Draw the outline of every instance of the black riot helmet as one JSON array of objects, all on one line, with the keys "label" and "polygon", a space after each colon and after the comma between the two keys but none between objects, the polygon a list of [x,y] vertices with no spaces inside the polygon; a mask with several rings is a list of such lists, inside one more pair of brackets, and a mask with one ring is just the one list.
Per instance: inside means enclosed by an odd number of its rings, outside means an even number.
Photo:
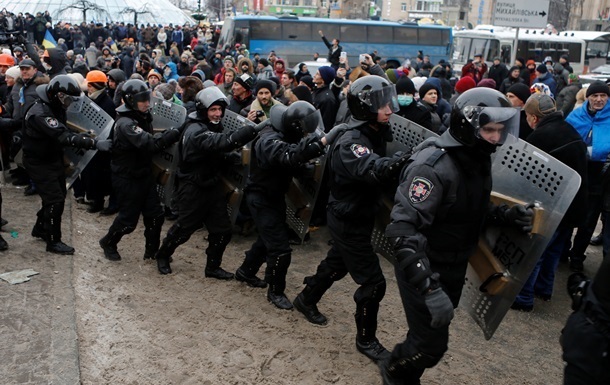
[{"label": "black riot helmet", "polygon": [[138,102],[142,102],[149,101],[151,97],[151,92],[148,86],[144,81],[136,79],[126,80],[121,89],[122,93],[122,97],[124,105],[118,108],[117,111],[121,112],[130,111],[138,111],[137,104]]},{"label": "black riot helmet", "polygon": [[[228,105],[228,99],[221,90],[217,87],[213,86],[214,87],[207,87],[197,93],[196,98],[196,109],[197,117],[207,122],[209,121],[207,112],[210,107],[214,105],[219,105],[222,109],[222,116],[224,117],[225,112]],[[216,121],[211,123],[217,123]]]},{"label": "black riot helmet", "polygon": [[378,110],[388,105],[393,112],[397,112],[399,108],[395,86],[389,81],[380,76],[372,75],[367,75],[357,80],[351,84],[347,97],[348,107],[353,117],[358,120],[367,121],[377,121]]},{"label": "black riot helmet", "polygon": [[456,99],[451,114],[450,135],[465,146],[474,146],[481,142],[490,143],[495,147],[503,144],[509,136],[518,137],[520,118],[519,110],[513,107],[505,95],[496,90],[484,87],[467,90]]},{"label": "black riot helmet", "polygon": [[78,83],[75,79],[67,75],[58,75],[47,84],[38,86],[36,90],[41,99],[46,102],[58,106],[60,105],[66,108],[71,104],[80,100],[82,92]]},{"label": "black riot helmet", "polygon": [[285,134],[287,138],[294,139],[302,138],[306,134],[312,133],[318,128],[322,126],[322,118],[320,112],[311,104],[305,101],[297,101],[287,107],[282,105],[276,105],[271,108],[270,114],[270,118],[272,126],[279,131]]}]

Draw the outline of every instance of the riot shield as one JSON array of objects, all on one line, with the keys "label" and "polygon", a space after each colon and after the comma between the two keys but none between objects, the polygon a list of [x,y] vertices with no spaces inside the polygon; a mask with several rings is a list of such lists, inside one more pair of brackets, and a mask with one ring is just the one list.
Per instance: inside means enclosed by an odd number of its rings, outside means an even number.
[{"label": "riot shield", "polygon": [[[399,151],[407,153],[411,153],[414,147],[429,138],[438,137],[437,134],[415,123],[395,114],[390,117],[390,121],[393,137],[393,141],[387,144],[387,153],[389,156]],[[375,225],[372,235],[372,244],[376,252],[393,262],[393,247],[385,236],[385,230],[390,221],[390,215],[394,202],[395,191],[387,191],[382,196],[381,206],[376,216]]]},{"label": "riot shield", "polygon": [[[235,224],[239,210],[244,194],[244,190],[247,180],[250,168],[251,143],[249,143],[240,149],[234,151],[240,155],[241,160],[230,165],[222,171],[222,181],[225,187],[227,196],[229,216],[232,224]],[[224,132],[227,133],[240,129],[246,125],[255,126],[255,123],[236,113],[227,109],[222,120]]]},{"label": "riot shield", "polygon": [[[78,103],[72,103],[67,110],[67,127],[75,132],[82,133],[86,133],[101,140],[107,139],[114,124],[114,120],[88,97],[83,96]],[[72,147],[64,147],[64,158],[66,165],[66,182],[67,188],[70,188],[74,182],[98,150],[88,150]]]},{"label": "riot shield", "polygon": [[504,203],[509,205],[536,202],[534,228],[531,233],[525,234],[516,228],[508,226],[487,226],[479,241],[479,247],[470,259],[461,304],[483,330],[486,340],[491,338],[538,261],[577,192],[581,182],[580,177],[574,170],[533,146],[521,140],[505,144],[495,153],[492,166],[493,186],[492,202],[496,204]]},{"label": "riot shield", "polygon": [[[158,183],[158,191],[162,202],[169,208],[174,191],[175,185],[175,172],[178,166],[178,144],[173,145],[156,154],[153,158],[153,172]],[[152,123],[154,131],[158,132],[175,127],[180,127],[186,119],[187,112],[184,107],[153,96],[151,99],[151,104],[150,111],[153,117]]]},{"label": "riot shield", "polygon": [[[287,215],[287,222],[291,229],[295,232],[302,242],[307,234],[316,201],[321,187],[326,160],[326,154],[310,161],[307,167],[308,171],[301,175],[294,177],[286,195]],[[319,129],[312,135],[324,136],[324,132]]]}]

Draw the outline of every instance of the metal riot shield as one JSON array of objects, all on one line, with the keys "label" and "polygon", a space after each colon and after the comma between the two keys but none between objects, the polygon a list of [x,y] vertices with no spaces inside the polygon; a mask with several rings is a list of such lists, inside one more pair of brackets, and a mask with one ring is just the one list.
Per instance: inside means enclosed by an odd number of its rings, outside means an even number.
[{"label": "metal riot shield", "polygon": [[[153,172],[156,178],[158,185],[158,191],[162,202],[169,208],[175,187],[175,172],[178,166],[178,147],[177,143],[156,154],[153,158]],[[170,128],[182,126],[186,119],[187,113],[185,108],[174,103],[152,96],[150,111],[153,117],[152,124],[155,132],[160,132]]]},{"label": "metal riot shield", "polygon": [[538,261],[577,192],[580,186],[581,178],[574,170],[533,146],[520,140],[507,143],[499,148],[494,156],[492,167],[493,185],[492,201],[496,204],[505,203],[509,205],[536,202],[534,228],[530,234],[525,234],[512,226],[488,226],[479,241],[479,247],[470,258],[466,279],[461,302],[463,307],[475,320],[482,329],[487,340],[491,338]]},{"label": "metal riot shield", "polygon": [[[244,194],[244,190],[247,180],[250,168],[251,144],[249,143],[235,151],[241,156],[241,161],[233,164],[223,170],[222,176],[222,180],[226,190],[229,216],[232,224],[235,224],[239,210]],[[246,125],[255,126],[255,123],[236,113],[227,109],[222,120],[223,129],[226,134],[242,128]]]},{"label": "metal riot shield", "polygon": [[[67,127],[73,131],[79,133],[87,133],[101,140],[107,139],[114,124],[114,120],[88,97],[83,96],[79,102],[71,104],[67,110]],[[88,150],[72,147],[64,147],[64,157],[66,165],[66,182],[67,188],[70,188],[74,182],[98,150]]]},{"label": "metal riot shield", "polygon": [[[388,156],[397,152],[402,151],[406,153],[411,153],[414,147],[418,145],[426,139],[439,136],[437,134],[415,123],[393,113],[390,119],[393,137],[393,141],[387,144],[387,152]],[[372,235],[372,244],[376,252],[380,254],[393,263],[393,247],[385,236],[385,230],[390,221],[390,213],[393,207],[395,191],[387,191],[382,196],[381,206],[377,214],[375,224]]]},{"label": "metal riot shield", "polygon": [[[308,231],[313,211],[319,192],[322,182],[326,161],[326,154],[310,161],[308,167],[313,168],[304,175],[293,178],[285,199],[287,207],[286,213],[287,223],[300,239],[302,243]],[[312,135],[324,136],[324,132],[318,128]]]}]

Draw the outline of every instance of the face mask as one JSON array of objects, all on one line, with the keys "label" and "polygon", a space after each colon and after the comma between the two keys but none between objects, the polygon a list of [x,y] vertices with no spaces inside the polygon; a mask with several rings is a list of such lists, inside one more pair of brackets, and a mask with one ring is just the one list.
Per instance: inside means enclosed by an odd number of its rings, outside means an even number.
[{"label": "face mask", "polygon": [[400,106],[409,106],[413,101],[413,96],[411,95],[398,95],[398,102]]},{"label": "face mask", "polygon": [[43,61],[42,64],[46,71],[48,71],[52,69],[52,66]]}]

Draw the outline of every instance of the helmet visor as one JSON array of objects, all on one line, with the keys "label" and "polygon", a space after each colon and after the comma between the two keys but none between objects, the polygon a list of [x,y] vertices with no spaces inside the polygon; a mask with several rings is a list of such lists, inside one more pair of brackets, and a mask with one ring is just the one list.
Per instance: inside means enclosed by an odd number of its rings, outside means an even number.
[{"label": "helmet visor", "polygon": [[140,92],[134,95],[133,96],[133,100],[135,103],[142,102],[150,101],[151,95],[151,91],[149,90],[145,90],[147,91]]},{"label": "helmet visor", "polygon": [[466,106],[463,110],[463,114],[465,118],[475,129],[475,136],[496,145],[501,145],[505,143],[509,137],[518,138],[520,119],[520,110],[516,108],[506,107],[490,107]]},{"label": "helmet visor", "polygon": [[58,92],[60,93],[57,93],[57,98],[60,102],[65,109],[66,107],[66,109],[72,105],[78,106],[73,108],[79,110],[78,104],[82,101],[81,96],[75,96],[66,94],[62,92]]},{"label": "helmet visor", "polygon": [[304,117],[298,120],[293,122],[293,125],[297,126],[303,133],[307,134],[312,133],[320,129],[324,131],[323,123],[321,114],[319,109],[315,111]]},{"label": "helmet visor", "polygon": [[399,107],[396,90],[393,85],[384,87],[378,90],[368,91],[369,92],[363,91],[360,96],[360,100],[369,106],[369,110],[373,113],[377,113],[381,109],[389,105],[389,106],[393,113],[399,111]]}]

